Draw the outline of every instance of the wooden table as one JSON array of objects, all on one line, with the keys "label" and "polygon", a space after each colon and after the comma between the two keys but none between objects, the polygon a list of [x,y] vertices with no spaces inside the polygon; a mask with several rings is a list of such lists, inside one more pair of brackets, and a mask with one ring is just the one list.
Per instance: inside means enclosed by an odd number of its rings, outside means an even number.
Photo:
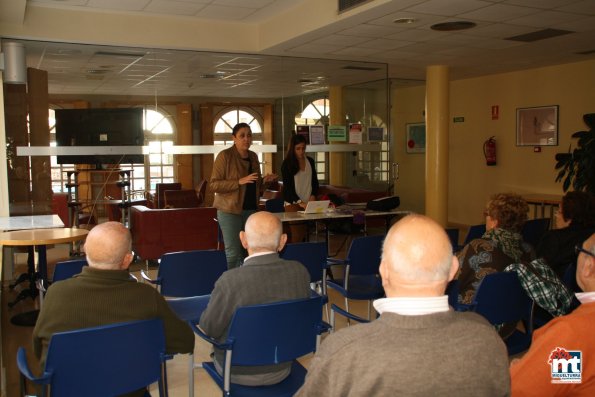
[{"label": "wooden table", "polygon": [[[35,282],[39,279],[47,287],[47,268],[46,245],[64,243],[68,243],[83,240],[89,232],[85,229],[63,228],[53,228],[51,229],[41,229],[23,230],[0,233],[0,245],[5,246],[26,246],[33,250],[36,246],[38,250],[38,256],[37,271],[35,271],[35,265],[30,259],[28,273],[30,280],[29,289],[21,291],[15,303],[29,296],[36,297],[38,293]],[[11,318],[12,322],[17,325],[34,325],[37,317],[38,311],[22,313]],[[32,254],[29,258],[33,258]]]}]

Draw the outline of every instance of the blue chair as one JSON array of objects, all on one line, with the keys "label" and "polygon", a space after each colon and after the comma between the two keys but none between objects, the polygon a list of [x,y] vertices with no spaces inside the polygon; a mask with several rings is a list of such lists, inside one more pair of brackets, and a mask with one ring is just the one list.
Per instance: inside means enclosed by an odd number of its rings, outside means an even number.
[{"label": "blue chair", "polygon": [[17,366],[24,376],[35,383],[43,386],[43,396],[47,395],[48,385],[52,396],[75,396],[100,397],[118,395],[141,389],[155,382],[159,382],[159,396],[167,396],[167,388],[162,377],[162,365],[167,357],[165,353],[165,339],[162,321],[158,319],[149,319],[56,333],[50,339],[44,368],[41,376],[35,377],[27,364],[25,348],[20,347],[17,353]]},{"label": "blue chair", "polygon": [[463,246],[463,247],[469,243],[471,241],[478,238],[481,238],[486,231],[486,225],[484,224],[480,224],[478,225],[474,225],[470,226],[467,234],[464,241]]},{"label": "blue chair", "polygon": [[271,198],[273,199],[268,199],[265,203],[265,207],[266,211],[273,213],[278,213],[283,212],[285,211],[284,204],[284,200],[281,198]]},{"label": "blue chair", "polygon": [[316,283],[320,285],[321,294],[326,295],[326,284],[325,284],[327,268],[327,244],[324,242],[302,242],[300,243],[295,243],[287,244],[281,254],[281,258],[288,260],[294,260],[303,264],[307,269],[310,275],[311,283]]},{"label": "blue chair", "polygon": [[[294,260],[303,264],[307,269],[310,275],[310,282],[317,285],[318,289],[315,293],[320,293],[323,297],[323,303],[326,305],[328,301],[326,284],[327,262],[327,244],[324,242],[303,242],[287,244],[281,254],[281,258],[288,260]],[[327,308],[327,319],[329,318],[328,307]]]},{"label": "blue chair", "polygon": [[384,291],[379,273],[379,268],[381,257],[381,252],[384,235],[376,235],[372,236],[364,236],[353,239],[346,256],[346,260],[341,260],[329,258],[328,265],[345,265],[345,273],[343,279],[327,280],[327,286],[339,292],[345,298],[345,309],[349,313],[349,299],[358,300],[368,300],[368,319],[370,319],[371,313],[371,301],[380,298],[384,296]]},{"label": "blue chair", "polygon": [[522,321],[525,332],[516,329],[510,336],[505,339],[509,355],[517,354],[528,349],[531,343],[533,330],[533,301],[526,293],[519,280],[516,272],[496,272],[484,277],[477,290],[471,306],[472,310],[486,318],[491,324],[496,325],[507,323],[517,323]]},{"label": "blue chair", "polygon": [[530,244],[535,248],[539,242],[547,230],[548,232],[550,225],[550,218],[539,218],[526,221],[524,225],[521,233],[524,241]]},{"label": "blue chair", "polygon": [[[321,334],[326,328],[322,321],[322,297],[316,296],[304,299],[241,307],[237,309],[232,319],[226,340],[221,343],[203,333],[195,324],[191,324],[195,333],[218,348],[225,351],[224,364],[222,362],[223,374],[219,375],[213,362],[204,362],[203,367],[223,391],[223,396],[255,396],[262,397],[273,396],[277,397],[292,396],[302,385],[307,371],[296,359],[317,350]],[[271,365],[285,362],[292,362],[290,375],[280,383],[274,385],[253,387],[232,384],[230,378],[230,370],[232,366],[263,365]]]},{"label": "blue chair", "polygon": [[215,283],[218,279],[227,269],[227,263],[224,251],[216,250],[197,250],[193,251],[186,251],[164,254],[161,258],[158,271],[157,278],[153,280],[141,269],[141,275],[146,281],[159,286],[161,294],[167,297],[182,297],[208,295],[212,292]]},{"label": "blue chair", "polygon": [[445,230],[448,236],[452,246],[453,250],[453,252],[457,252],[461,247],[460,247],[458,242],[459,240],[459,229],[457,228],[446,228]]},{"label": "blue chair", "polygon": [[[334,304],[332,304],[331,307],[330,324],[331,330],[335,330],[335,312],[345,317],[349,320],[354,320],[360,323],[367,323],[371,321],[369,319],[365,319],[347,311],[342,309]],[[456,310],[458,306],[459,281],[455,279],[449,282],[446,289],[445,294],[448,295],[448,301],[450,306]]]},{"label": "blue chair", "polygon": [[[161,294],[169,298],[168,302],[173,311],[181,318],[186,321],[190,320],[189,313],[197,313],[198,319],[208,303],[208,298],[213,290],[216,282],[227,269],[227,263],[225,252],[220,250],[197,250],[193,251],[186,251],[164,254],[161,259],[156,280],[150,279],[143,269],[140,275],[147,281],[159,286]],[[194,355],[189,353],[189,397],[194,396]],[[201,297],[202,304],[188,310],[183,301],[176,300],[188,297]]]},{"label": "blue chair", "polygon": [[55,282],[67,279],[81,273],[83,267],[88,265],[85,258],[70,260],[56,263],[52,280],[52,282]]}]

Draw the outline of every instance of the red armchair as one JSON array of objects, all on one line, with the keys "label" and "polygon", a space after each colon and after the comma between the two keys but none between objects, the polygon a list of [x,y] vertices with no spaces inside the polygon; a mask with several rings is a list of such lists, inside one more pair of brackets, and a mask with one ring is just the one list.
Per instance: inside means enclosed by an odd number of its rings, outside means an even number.
[{"label": "red armchair", "polygon": [[216,219],[216,209],[212,207],[168,209],[150,209],[145,206],[132,206],[131,211],[131,231],[133,242],[133,249],[143,260],[157,260],[165,253],[181,251],[211,249],[218,249],[218,225]]}]

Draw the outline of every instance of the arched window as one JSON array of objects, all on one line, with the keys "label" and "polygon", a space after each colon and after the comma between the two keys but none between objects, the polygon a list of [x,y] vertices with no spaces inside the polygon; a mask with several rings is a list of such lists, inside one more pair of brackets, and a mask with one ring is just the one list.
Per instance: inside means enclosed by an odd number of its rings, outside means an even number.
[{"label": "arched window", "polygon": [[[252,133],[252,145],[262,145],[263,141],[262,128],[262,116],[256,110],[249,107],[241,106],[225,107],[218,112],[219,116],[215,118],[214,137],[214,145],[220,145],[233,143],[231,134],[235,125],[239,123],[245,123],[250,126]],[[261,167],[261,172],[263,172],[262,166],[263,162],[263,157],[262,153],[257,153]]]},{"label": "arched window", "polygon": [[[300,113],[295,116],[295,125],[321,125],[328,126],[330,114],[330,102],[328,98],[324,97],[315,100],[308,104]],[[321,183],[328,182],[329,178],[328,173],[328,153],[322,152],[316,152],[313,157],[314,159],[318,178]],[[309,147],[311,148],[315,145]]]},{"label": "arched window", "polygon": [[[134,178],[136,183],[133,183],[133,190],[144,190],[145,186],[141,189],[137,188],[137,183],[147,182],[147,190],[154,191],[156,183],[170,183],[175,181],[174,168],[174,158],[173,154],[165,152],[174,145],[175,137],[174,130],[174,126],[171,120],[171,116],[162,111],[155,109],[144,109],[144,120],[143,124],[145,132],[145,141],[149,148],[148,161],[145,161],[144,167],[138,166],[134,166]],[[142,167],[142,175],[136,176],[140,172]],[[145,177],[145,173],[149,176],[147,180]]]}]

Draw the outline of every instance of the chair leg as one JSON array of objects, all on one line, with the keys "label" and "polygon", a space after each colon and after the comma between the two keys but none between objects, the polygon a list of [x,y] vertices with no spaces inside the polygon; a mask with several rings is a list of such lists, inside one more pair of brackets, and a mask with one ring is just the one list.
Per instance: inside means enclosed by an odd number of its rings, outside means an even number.
[{"label": "chair leg", "polygon": [[[345,307],[347,312],[349,312],[349,302],[347,298],[344,298],[345,302]],[[350,320],[351,319],[347,318],[347,325],[350,326]]]},{"label": "chair leg", "polygon": [[194,397],[194,354],[190,352],[189,357],[189,378],[188,376],[189,382],[189,397]]}]

